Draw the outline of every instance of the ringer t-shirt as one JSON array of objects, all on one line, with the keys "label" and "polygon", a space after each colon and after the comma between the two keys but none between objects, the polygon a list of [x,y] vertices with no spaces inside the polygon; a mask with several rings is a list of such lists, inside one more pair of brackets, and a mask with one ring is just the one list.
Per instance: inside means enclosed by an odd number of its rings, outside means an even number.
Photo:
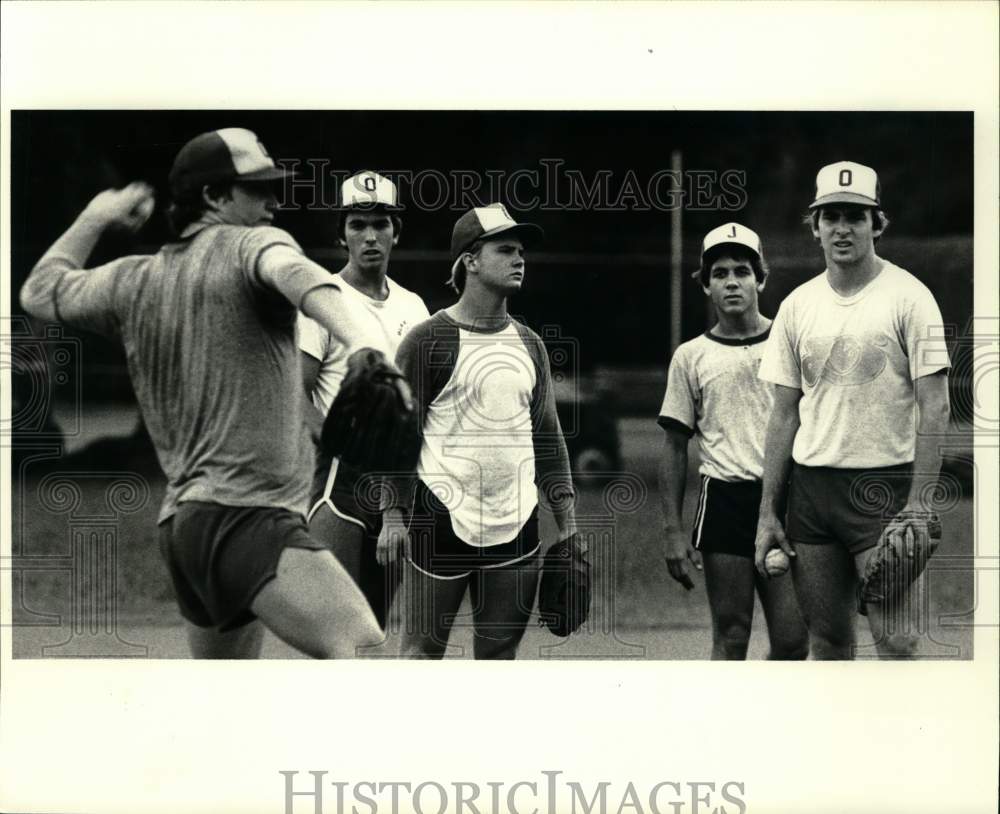
[{"label": "ringer t-shirt", "polygon": [[701,474],[724,481],[761,480],[763,472],[765,430],[773,402],[773,387],[758,378],[758,369],[770,330],[756,336],[740,339],[719,337],[708,332],[679,346],[670,362],[667,385],[658,420],[660,426],[676,428],[689,435],[698,434]]},{"label": "ringer t-shirt", "polygon": [[[571,501],[573,494],[567,451],[557,417],[548,356],[540,336],[512,318],[498,327],[486,328],[458,323],[442,310],[407,334],[397,353],[397,363],[412,386],[424,436],[416,475],[448,508],[456,537],[473,546],[490,546],[512,541],[537,507],[539,487],[551,502]],[[412,499],[412,486],[394,489],[396,500],[402,504]]]}]

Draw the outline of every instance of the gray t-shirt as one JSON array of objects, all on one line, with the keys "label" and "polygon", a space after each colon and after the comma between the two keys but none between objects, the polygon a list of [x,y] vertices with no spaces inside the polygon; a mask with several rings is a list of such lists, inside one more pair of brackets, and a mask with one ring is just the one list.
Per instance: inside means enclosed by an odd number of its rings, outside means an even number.
[{"label": "gray t-shirt", "polygon": [[297,309],[308,290],[336,283],[329,274],[312,264],[290,265],[282,287],[289,299],[259,277],[258,264],[263,251],[273,246],[299,247],[289,234],[276,228],[194,224],[177,243],[167,244],[156,255],[125,257],[94,269],[79,271],[57,257],[37,266],[22,297],[43,306],[39,309],[75,327],[121,338],[140,408],[169,483],[158,520],[165,521],[183,501],[206,501],[231,506],[278,507],[305,514],[315,457],[312,436],[316,423],[307,424],[295,331]]},{"label": "gray t-shirt", "polygon": [[743,339],[724,338],[708,333],[680,345],[674,354],[669,367],[668,382],[658,419],[662,426],[673,426],[688,434],[699,433],[700,473],[724,481],[760,480],[763,472],[765,430],[773,403],[773,387],[759,379],[757,374],[769,332]]},{"label": "gray t-shirt", "polygon": [[800,425],[793,444],[793,459],[801,465],[843,468],[884,467],[912,462],[915,456],[916,420],[914,381],[950,367],[942,316],[930,291],[910,273],[885,260],[880,274],[852,297],[841,297],[831,286],[826,272],[797,287],[780,305],[758,373],[763,380],[803,391],[799,406]]}]

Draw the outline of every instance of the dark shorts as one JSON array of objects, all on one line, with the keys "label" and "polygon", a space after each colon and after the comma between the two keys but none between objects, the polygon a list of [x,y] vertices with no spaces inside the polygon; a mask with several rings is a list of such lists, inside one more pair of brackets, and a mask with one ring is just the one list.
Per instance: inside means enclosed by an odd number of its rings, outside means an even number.
[{"label": "dark shorts", "polygon": [[345,464],[338,459],[332,459],[318,452],[309,515],[310,521],[313,514],[325,507],[344,520],[364,528],[368,535],[377,537],[381,529],[381,513],[379,509],[379,479],[364,476],[361,470]]},{"label": "dark shorts", "polygon": [[793,463],[790,480],[788,514],[786,529],[787,536],[795,544],[842,544],[853,555],[876,545],[884,527],[906,504],[912,477],[912,464],[870,469],[855,469],[803,466]]},{"label": "dark shorts", "polygon": [[438,579],[459,579],[479,570],[500,568],[513,565],[537,556],[540,546],[537,507],[512,541],[492,546],[473,546],[459,539],[454,531],[449,511],[423,483],[418,481],[413,512],[409,515],[410,551],[408,561],[421,572]]},{"label": "dark shorts", "polygon": [[315,550],[326,548],[310,536],[304,518],[300,515],[283,509],[259,507],[231,507],[213,503],[182,502],[172,516],[158,527],[160,549],[171,576],[180,611],[187,620],[200,627],[216,627],[223,631],[235,629],[255,620],[250,605],[263,586],[275,576],[279,558],[286,546]]},{"label": "dark shorts", "polygon": [[724,553],[753,559],[755,551],[755,537],[762,491],[761,481],[742,481],[728,482],[702,475],[698,506],[692,536],[692,546],[703,553]]}]

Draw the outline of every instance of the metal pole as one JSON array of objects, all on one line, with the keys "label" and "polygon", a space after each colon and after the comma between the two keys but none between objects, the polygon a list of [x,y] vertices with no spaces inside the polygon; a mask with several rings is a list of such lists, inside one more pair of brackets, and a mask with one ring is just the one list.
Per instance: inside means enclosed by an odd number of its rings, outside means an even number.
[{"label": "metal pole", "polygon": [[670,304],[669,309],[670,351],[671,357],[681,342],[682,332],[682,298],[683,294],[682,251],[682,212],[683,208],[682,175],[682,155],[680,149],[671,152],[671,200],[673,205],[671,209],[670,254]]}]

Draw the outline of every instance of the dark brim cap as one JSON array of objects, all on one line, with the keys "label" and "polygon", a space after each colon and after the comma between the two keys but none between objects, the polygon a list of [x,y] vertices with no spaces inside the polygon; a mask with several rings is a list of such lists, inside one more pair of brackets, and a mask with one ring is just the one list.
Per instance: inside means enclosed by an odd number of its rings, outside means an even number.
[{"label": "dark brim cap", "polygon": [[204,185],[226,181],[239,181],[248,183],[277,181],[294,176],[294,172],[277,167],[256,135],[252,131],[240,128],[226,128],[199,135],[184,145],[176,157],[169,175],[170,192],[177,198],[200,190]]},{"label": "dark brim cap", "polygon": [[451,256],[453,262],[470,246],[478,240],[496,237],[502,234],[515,233],[526,243],[532,243],[541,240],[544,236],[544,231],[536,224],[515,222],[502,204],[496,203],[483,207],[474,208],[462,215],[454,225],[451,242]]}]

